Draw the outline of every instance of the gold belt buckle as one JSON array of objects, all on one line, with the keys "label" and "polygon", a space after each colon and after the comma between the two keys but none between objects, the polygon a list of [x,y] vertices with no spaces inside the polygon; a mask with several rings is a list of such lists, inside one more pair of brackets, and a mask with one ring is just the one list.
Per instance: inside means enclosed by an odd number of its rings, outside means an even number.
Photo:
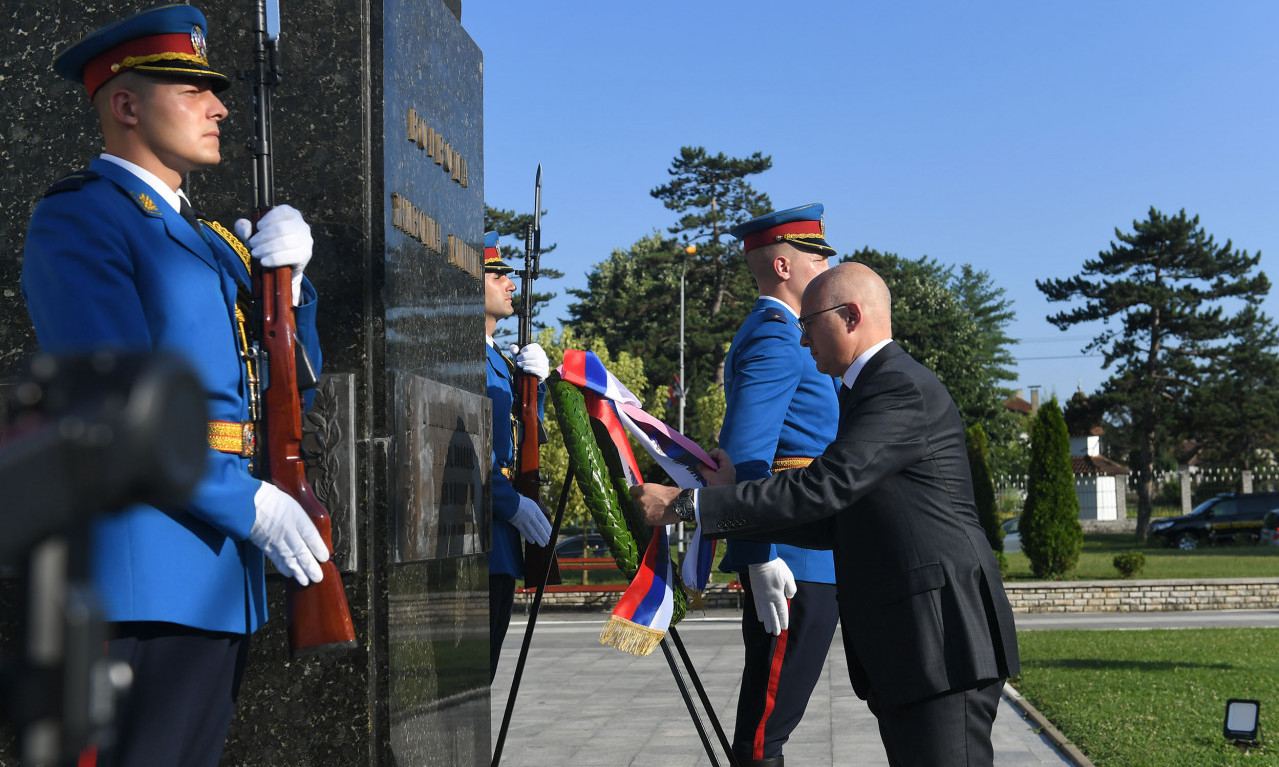
[{"label": "gold belt buckle", "polygon": [[239,455],[243,458],[250,458],[255,454],[256,442],[256,432],[255,423],[251,421],[241,422],[241,445]]}]

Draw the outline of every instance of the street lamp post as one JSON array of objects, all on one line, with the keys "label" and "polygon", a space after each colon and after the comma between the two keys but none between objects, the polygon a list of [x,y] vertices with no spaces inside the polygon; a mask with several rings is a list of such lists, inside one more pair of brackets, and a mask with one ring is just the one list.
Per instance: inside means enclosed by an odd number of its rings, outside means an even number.
[{"label": "street lamp post", "polygon": [[[696,245],[691,243],[685,246],[681,267],[680,296],[679,368],[679,400],[678,431],[683,435],[685,427],[685,406],[687,385],[685,377],[684,361],[685,357],[685,286],[687,263],[688,256],[695,255],[697,251]],[[677,523],[677,549],[682,556],[685,550],[684,522]]]},{"label": "street lamp post", "polygon": [[678,429],[680,433],[684,433],[685,400],[686,384],[684,363],[685,355],[685,292],[687,261],[687,257],[696,254],[697,249],[695,244],[690,244],[685,247],[685,255],[681,267],[680,300],[679,372],[680,392]]}]

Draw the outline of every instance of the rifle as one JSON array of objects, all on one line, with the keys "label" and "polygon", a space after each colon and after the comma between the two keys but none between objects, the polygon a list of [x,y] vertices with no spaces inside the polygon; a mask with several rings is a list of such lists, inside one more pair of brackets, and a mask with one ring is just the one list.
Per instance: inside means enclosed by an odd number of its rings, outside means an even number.
[{"label": "rifle", "polygon": [[[518,420],[521,426],[516,452],[516,476],[513,485],[520,494],[540,502],[540,462],[539,452],[541,426],[538,409],[538,378],[516,369]],[[526,226],[524,267],[520,272],[524,306],[518,324],[517,342],[521,349],[532,342],[533,284],[538,277],[540,254],[540,210],[542,169],[539,163],[535,184],[534,220]],[[553,548],[555,542],[552,538],[546,546],[538,546],[530,541],[525,541],[525,583],[561,584],[561,579]]]},{"label": "rifle", "polygon": [[[303,404],[300,392],[314,387],[318,380],[303,345],[297,342],[297,331],[293,311],[291,270],[287,267],[267,269],[255,264],[252,270],[254,296],[260,322],[258,365],[265,363],[258,462],[262,478],[272,482],[296,500],[316,526],[330,552],[330,559],[322,564],[323,580],[303,587],[290,577],[286,589],[290,648],[294,656],[312,654],[356,645],[355,635],[341,578],[332,558],[331,519],[307,480],[301,450]],[[280,79],[278,38],[279,24],[278,0],[258,0],[256,11],[253,84],[254,132],[250,145],[254,162],[254,226],[272,208],[274,189],[270,117],[272,88]]]}]

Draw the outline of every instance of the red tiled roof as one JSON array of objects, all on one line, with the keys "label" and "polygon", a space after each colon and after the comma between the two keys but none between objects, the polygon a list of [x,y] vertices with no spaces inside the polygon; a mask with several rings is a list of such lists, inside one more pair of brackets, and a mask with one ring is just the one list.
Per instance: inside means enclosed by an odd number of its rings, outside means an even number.
[{"label": "red tiled roof", "polygon": [[1018,396],[1013,396],[1008,398],[1003,402],[1003,406],[1007,409],[1011,411],[1027,415],[1032,414],[1032,407],[1030,403]]}]

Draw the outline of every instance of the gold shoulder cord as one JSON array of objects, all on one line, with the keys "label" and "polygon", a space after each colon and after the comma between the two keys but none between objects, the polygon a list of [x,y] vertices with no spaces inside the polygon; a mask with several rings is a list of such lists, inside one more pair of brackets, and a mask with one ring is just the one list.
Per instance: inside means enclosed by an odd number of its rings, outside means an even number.
[{"label": "gold shoulder cord", "polygon": [[[250,389],[250,419],[256,421],[258,416],[258,392],[257,388],[259,380],[257,373],[256,354],[250,348],[247,336],[247,311],[252,298],[242,289],[238,292],[236,304],[236,317],[238,340],[242,357],[245,361]],[[251,271],[251,255],[243,243],[234,235],[218,222],[200,219],[202,223],[224,240],[234,251],[244,264],[246,269]]]}]

